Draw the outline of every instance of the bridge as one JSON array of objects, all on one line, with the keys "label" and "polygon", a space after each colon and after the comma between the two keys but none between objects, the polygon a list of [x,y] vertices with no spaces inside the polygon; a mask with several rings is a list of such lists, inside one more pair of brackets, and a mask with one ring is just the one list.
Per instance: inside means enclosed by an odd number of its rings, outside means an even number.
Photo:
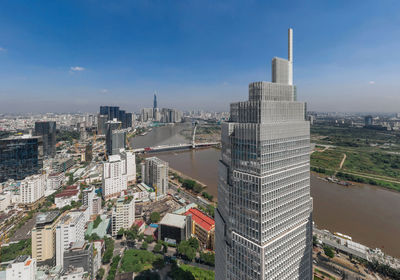
[{"label": "bridge", "polygon": [[221,145],[220,144],[220,142],[206,142],[204,143],[196,143],[194,146],[193,143],[178,144],[174,145],[163,145],[152,147],[148,147],[142,148],[132,149],[133,152],[138,153],[153,153],[166,151],[183,150],[201,148],[217,146]]}]

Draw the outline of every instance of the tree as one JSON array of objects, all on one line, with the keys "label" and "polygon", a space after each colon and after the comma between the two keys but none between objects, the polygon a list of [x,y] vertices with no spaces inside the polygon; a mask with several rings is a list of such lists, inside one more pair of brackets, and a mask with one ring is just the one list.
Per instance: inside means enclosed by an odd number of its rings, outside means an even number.
[{"label": "tree", "polygon": [[211,252],[209,253],[200,253],[200,260],[206,264],[211,266],[215,266],[215,254]]},{"label": "tree", "polygon": [[153,264],[152,262],[154,268],[157,269],[162,269],[165,265],[165,264],[164,260],[162,256],[160,256],[156,258],[153,262]]},{"label": "tree", "polygon": [[162,248],[162,245],[159,243],[157,243],[154,247],[153,252],[158,253],[160,253]]},{"label": "tree", "polygon": [[124,235],[124,228],[120,228],[117,233],[117,236],[122,237],[120,236]]},{"label": "tree", "polygon": [[323,248],[324,250],[325,256],[326,254],[329,258],[333,258],[335,255],[335,254],[332,248],[328,246],[324,246]]},{"label": "tree", "polygon": [[102,221],[101,217],[99,216],[101,215],[98,215],[93,224],[93,229],[97,228],[98,226]]},{"label": "tree", "polygon": [[148,243],[145,241],[144,241],[141,246],[141,249],[146,250],[147,250],[148,246]]},{"label": "tree", "polygon": [[104,268],[100,268],[98,271],[96,278],[96,279],[100,280],[103,279],[105,272]]},{"label": "tree", "polygon": [[150,221],[153,223],[157,223],[159,222],[161,218],[159,213],[157,212],[152,212],[150,216]]},{"label": "tree", "polygon": [[195,258],[196,254],[196,249],[190,245],[189,241],[183,241],[178,245],[177,249],[179,254],[183,255],[182,256],[190,261],[191,261]]},{"label": "tree", "polygon": [[154,237],[150,235],[148,236],[146,236],[145,241],[148,243],[152,243],[154,241]]},{"label": "tree", "polygon": [[196,250],[200,249],[199,248],[199,241],[195,238],[193,237],[188,240],[189,244],[189,246],[190,246]]}]

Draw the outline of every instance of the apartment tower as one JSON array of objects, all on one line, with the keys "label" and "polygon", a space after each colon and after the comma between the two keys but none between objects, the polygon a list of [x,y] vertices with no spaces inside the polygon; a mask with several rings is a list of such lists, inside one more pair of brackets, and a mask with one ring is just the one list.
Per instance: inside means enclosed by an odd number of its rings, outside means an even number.
[{"label": "apartment tower", "polygon": [[255,82],[249,84],[249,101],[232,103],[230,107],[230,121],[222,124],[222,149],[219,167],[218,204],[216,215],[216,267],[215,276],[216,280],[233,279],[259,280],[286,279],[312,279],[312,199],[310,195],[310,129],[309,122],[305,120],[305,103],[296,101],[296,89],[293,83],[292,29],[289,29],[289,52],[288,59],[274,58],[272,62],[272,82]]}]

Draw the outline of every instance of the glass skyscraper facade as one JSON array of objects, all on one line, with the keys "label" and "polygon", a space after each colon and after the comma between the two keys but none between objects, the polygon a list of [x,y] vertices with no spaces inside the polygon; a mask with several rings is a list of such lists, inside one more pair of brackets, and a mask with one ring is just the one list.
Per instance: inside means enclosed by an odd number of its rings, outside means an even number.
[{"label": "glass skyscraper facade", "polygon": [[35,122],[35,135],[37,136],[41,136],[43,141],[43,154],[44,156],[53,157],[56,155],[56,122],[54,121],[42,121],[38,122]]},{"label": "glass skyscraper facade", "polygon": [[42,157],[43,153],[42,142],[42,137],[35,137],[21,136],[19,137],[12,137],[0,139],[0,182],[6,181],[9,179],[21,180],[28,176],[39,173],[43,165]]},{"label": "glass skyscraper facade", "polygon": [[230,107],[230,121],[222,124],[222,144],[221,159],[219,163],[218,206],[216,213],[216,259],[215,280],[231,279],[255,279],[259,280],[284,279],[312,279],[312,199],[310,195],[310,129],[309,122],[305,120],[305,103],[296,101],[296,90],[292,83],[292,31],[289,29],[289,60],[273,59],[273,82],[254,82],[249,85],[249,101],[232,103]]}]

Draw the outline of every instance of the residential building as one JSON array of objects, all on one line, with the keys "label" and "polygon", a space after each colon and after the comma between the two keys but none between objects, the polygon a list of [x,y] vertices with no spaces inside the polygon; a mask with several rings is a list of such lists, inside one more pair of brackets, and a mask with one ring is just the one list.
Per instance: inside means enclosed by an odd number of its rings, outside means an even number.
[{"label": "residential building", "polygon": [[7,266],[6,271],[6,280],[35,280],[36,268],[36,260],[31,258],[29,255],[22,255],[17,257],[14,261]]},{"label": "residential building", "polygon": [[129,151],[124,151],[119,154],[121,154],[121,158],[123,162],[124,167],[124,174],[126,174],[128,183],[135,183],[136,181],[136,165],[135,154]]},{"label": "residential building", "polygon": [[230,104],[230,121],[222,124],[221,143],[221,159],[219,163],[218,206],[215,212],[216,228],[215,244],[216,250],[215,278],[231,280],[242,279],[250,280],[297,279],[312,280],[312,199],[310,195],[310,124],[305,119],[305,103],[296,101],[296,90],[292,83],[292,31],[289,29],[289,60],[273,69],[273,82],[255,82],[249,84],[249,100]]},{"label": "residential building", "polygon": [[119,117],[119,107],[115,106],[100,106],[100,115],[106,115],[108,116],[108,120],[118,119]]},{"label": "residential building", "polygon": [[84,241],[85,225],[85,220],[84,213],[76,211],[77,212],[70,212],[64,216],[60,218],[60,220],[56,228],[56,265],[63,267],[64,263],[63,264],[64,253],[69,247],[71,243],[76,242]]},{"label": "residential building", "polygon": [[102,201],[101,197],[100,197],[96,195],[93,199],[92,202],[92,215],[96,215],[100,214],[100,212],[102,208]]},{"label": "residential building", "polygon": [[82,203],[83,205],[88,207],[90,215],[93,215],[93,199],[97,196],[95,192],[95,188],[92,186],[87,188],[82,191]]},{"label": "residential building", "polygon": [[45,174],[41,174],[37,175],[33,175],[28,177],[21,181],[20,189],[21,199],[21,203],[25,204],[29,204],[34,203],[43,197],[46,189],[46,185],[47,183]]},{"label": "residential building", "polygon": [[56,228],[60,216],[58,211],[50,211],[52,212],[41,213],[37,215],[36,220],[36,224],[32,231],[32,257],[36,259],[38,263],[53,265],[55,264],[55,257],[56,245],[55,247],[56,239]]},{"label": "residential building", "polygon": [[145,184],[155,189],[156,193],[156,197],[164,196],[167,194],[168,186],[168,173],[169,167],[168,162],[163,161],[156,157],[151,157],[145,159],[144,177],[142,173],[142,175]]},{"label": "residential building", "polygon": [[87,273],[89,274],[89,279],[94,279],[93,270],[93,243],[88,243],[84,241],[79,241],[70,244],[69,248],[65,250],[64,255],[63,264],[64,262],[64,267],[66,271],[81,268]]},{"label": "residential building", "polygon": [[153,110],[154,112],[153,108],[143,108],[141,111],[141,121],[143,122],[152,121],[153,119]]},{"label": "residential building", "polygon": [[35,122],[35,136],[41,136],[43,141],[43,155],[49,157],[54,157],[56,153],[56,122],[54,121],[38,121],[40,122]]},{"label": "residential building", "polygon": [[8,179],[21,180],[28,176],[39,173],[43,166],[43,153],[42,138],[38,136],[25,135],[21,136],[16,136],[0,139],[0,182],[6,182]]},{"label": "residential building", "polygon": [[214,243],[213,243],[215,232],[215,220],[205,214],[201,211],[196,208],[192,208],[185,212],[185,216],[192,215],[192,234],[197,237],[201,244],[204,248],[214,250]]},{"label": "residential building", "polygon": [[179,244],[181,241],[189,239],[191,237],[192,229],[192,220],[190,215],[187,216],[167,213],[159,223],[158,234],[158,239],[174,245]]},{"label": "residential building", "polygon": [[107,161],[103,163],[103,171],[102,190],[104,199],[107,200],[114,197],[118,197],[121,192],[127,189],[127,176],[125,172],[125,164],[122,159],[120,155],[110,155]]},{"label": "residential building", "polygon": [[121,228],[128,229],[134,224],[135,220],[135,200],[131,197],[127,196],[123,196],[119,198],[118,199],[112,212],[112,228],[111,228],[113,237],[114,236],[116,236],[118,232]]}]

